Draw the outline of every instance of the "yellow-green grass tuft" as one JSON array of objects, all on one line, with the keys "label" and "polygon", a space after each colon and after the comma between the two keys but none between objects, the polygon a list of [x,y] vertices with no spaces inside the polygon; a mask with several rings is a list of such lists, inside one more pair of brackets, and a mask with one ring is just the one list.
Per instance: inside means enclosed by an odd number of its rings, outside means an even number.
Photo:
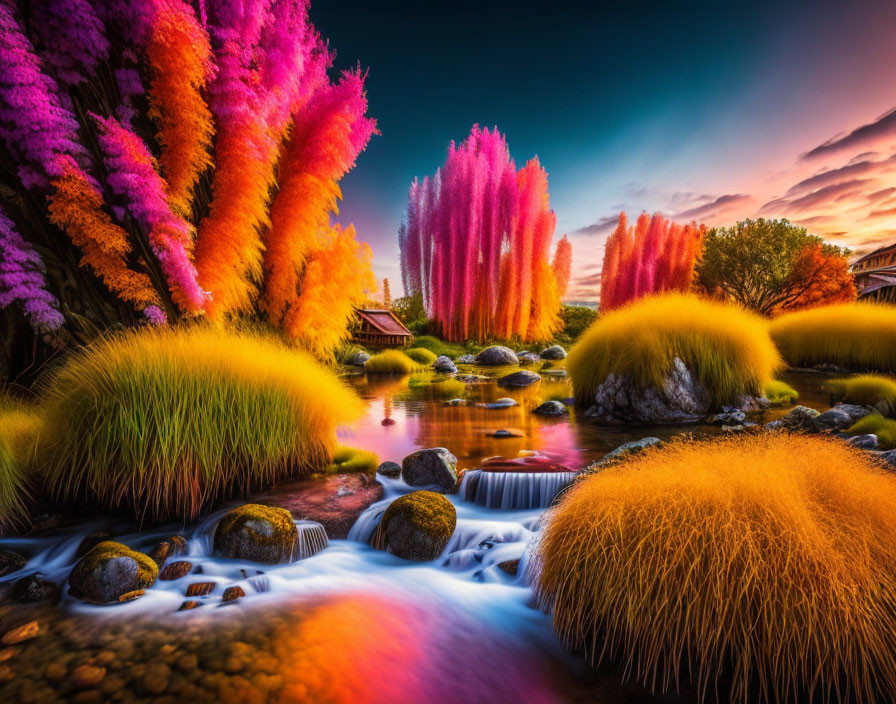
[{"label": "yellow-green grass tuft", "polygon": [[453,359],[466,353],[467,351],[464,347],[444,341],[434,336],[426,335],[416,337],[413,344],[412,349],[419,348],[427,349],[437,356],[447,356]]},{"label": "yellow-green grass tuft", "polygon": [[378,353],[372,356],[364,366],[365,371],[369,374],[410,374],[420,369],[421,365],[416,362],[409,357],[403,351],[390,349]]},{"label": "yellow-green grass tuft", "polygon": [[66,504],[85,499],[107,507],[128,509],[139,517],[193,519],[215,499],[245,495],[279,480],[324,469],[336,445],[335,427],[360,415],[363,407],[357,396],[331,371],[305,353],[291,349],[272,338],[204,326],[160,330],[141,329],[103,339],[72,356],[44,383],[42,410],[44,424],[37,459],[48,495]]},{"label": "yellow-green grass tuft", "polygon": [[770,321],[770,334],[789,365],[800,367],[829,364],[855,371],[871,371],[896,373],[896,306],[870,302],[858,302],[820,307],[786,314]]},{"label": "yellow-green grass tuft", "polygon": [[378,455],[371,451],[339,445],[334,452],[332,462],[326,469],[326,473],[374,473],[379,463]]},{"label": "yellow-green grass tuft", "polygon": [[437,355],[433,352],[425,348],[419,347],[405,350],[405,354],[415,362],[422,365],[429,366],[437,359]]},{"label": "yellow-green grass tuft", "polygon": [[730,404],[743,394],[759,395],[783,363],[768,334],[766,322],[758,316],[731,304],[703,299],[692,295],[673,294],[647,297],[603,315],[585,332],[569,354],[567,364],[577,404],[590,405],[596,388],[611,374],[624,375],[643,388],[661,386],[676,357],[680,359],[708,392],[713,407]]},{"label": "yellow-green grass tuft", "polygon": [[539,547],[537,593],[541,605],[552,606],[555,631],[572,647],[583,649],[592,663],[608,655],[651,687],[667,690],[688,675],[704,698],[713,700],[721,679],[728,682],[730,701],[808,701],[812,699],[860,702],[896,701],[896,654],[892,641],[896,620],[896,480],[865,453],[833,439],[780,433],[673,443],[632,456],[574,485],[546,521]]},{"label": "yellow-green grass tuft", "polygon": [[856,435],[873,434],[877,436],[880,449],[887,450],[896,448],[896,420],[886,418],[879,414],[874,413],[859,420],[849,428],[848,433],[851,435]]},{"label": "yellow-green grass tuft", "polygon": [[831,380],[826,385],[827,390],[836,400],[849,403],[873,406],[879,410],[885,415],[891,416],[896,415],[896,379],[886,376],[870,374],[866,374],[851,377]]},{"label": "yellow-green grass tuft", "polygon": [[778,405],[789,404],[794,402],[799,397],[799,393],[790,385],[780,380],[772,380],[765,383],[764,394],[772,404]]},{"label": "yellow-green grass tuft", "polygon": [[31,477],[33,471],[37,437],[41,426],[41,420],[36,410],[31,406],[17,402],[7,397],[0,396],[0,530],[7,531],[27,526],[29,521],[28,507],[32,500]]}]

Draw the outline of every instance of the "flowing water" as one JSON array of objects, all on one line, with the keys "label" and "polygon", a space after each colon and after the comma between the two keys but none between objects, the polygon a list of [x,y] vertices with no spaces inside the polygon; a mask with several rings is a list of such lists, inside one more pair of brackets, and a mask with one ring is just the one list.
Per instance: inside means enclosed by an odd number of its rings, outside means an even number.
[{"label": "flowing water", "polygon": [[[365,418],[339,432],[342,443],[375,451],[382,460],[400,460],[415,449],[442,446],[454,452],[466,473],[459,492],[448,497],[457,510],[457,529],[439,560],[425,564],[410,563],[366,545],[390,501],[412,489],[399,479],[380,478],[384,497],[364,511],[345,539],[324,541],[315,527],[301,522],[307,558],[288,565],[272,566],[211,557],[214,528],[226,508],[189,527],[173,526],[137,533],[103,520],[43,536],[0,539],[0,546],[28,556],[26,568],[0,581],[0,587],[35,571],[63,586],[82,538],[96,528],[112,529],[118,540],[145,552],[174,531],[185,535],[191,572],[175,580],[159,581],[135,602],[103,607],[84,604],[64,591],[58,606],[22,605],[6,599],[0,605],[0,633],[34,619],[40,630],[38,637],[0,650],[0,701],[424,702],[629,702],[676,701],[677,697],[655,697],[624,681],[611,665],[590,673],[552,637],[549,617],[535,607],[526,577],[527,550],[537,532],[543,511],[577,470],[623,443],[649,435],[667,437],[685,430],[715,433],[718,427],[601,427],[577,417],[545,418],[531,412],[542,400],[570,396],[567,380],[545,376],[539,384],[522,390],[500,389],[492,379],[446,380],[428,373],[408,378],[348,378],[368,404]],[[819,408],[829,405],[817,374],[792,374],[786,379],[801,391],[801,402]],[[189,584],[208,582],[200,608],[178,612]],[[247,596],[226,604],[220,599],[225,589],[238,585]],[[495,456],[510,459],[498,464],[512,473],[493,472]]]}]

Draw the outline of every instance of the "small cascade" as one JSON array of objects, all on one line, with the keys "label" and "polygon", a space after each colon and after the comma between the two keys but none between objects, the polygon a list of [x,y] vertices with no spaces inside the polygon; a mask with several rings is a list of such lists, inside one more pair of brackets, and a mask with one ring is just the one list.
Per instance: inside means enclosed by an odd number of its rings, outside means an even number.
[{"label": "small cascade", "polygon": [[380,501],[367,508],[358,518],[351,528],[347,538],[350,541],[354,541],[369,544],[372,537],[391,501]]},{"label": "small cascade", "polygon": [[571,483],[575,476],[575,472],[497,472],[479,469],[467,471],[463,477],[460,492],[465,500],[487,508],[504,509],[520,509],[545,508],[549,506],[558,492]]},{"label": "small cascade", "polygon": [[324,528],[321,524],[314,521],[306,520],[295,521],[298,534],[295,553],[295,560],[301,560],[310,557],[320,552],[326,548],[328,544],[328,537]]}]

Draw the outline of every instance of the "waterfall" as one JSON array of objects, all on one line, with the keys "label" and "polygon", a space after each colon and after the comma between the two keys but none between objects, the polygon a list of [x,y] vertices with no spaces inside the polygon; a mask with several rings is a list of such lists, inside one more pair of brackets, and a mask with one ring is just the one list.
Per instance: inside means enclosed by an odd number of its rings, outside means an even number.
[{"label": "waterfall", "polygon": [[350,541],[354,541],[369,544],[374,532],[378,526],[391,500],[376,502],[366,509],[358,518],[351,528],[347,538]]},{"label": "waterfall", "polygon": [[321,524],[310,520],[299,520],[295,522],[298,534],[294,556],[296,560],[301,560],[314,555],[320,552],[328,546],[328,537],[324,528]]},{"label": "waterfall", "polygon": [[559,491],[571,483],[575,476],[575,472],[490,472],[482,470],[468,470],[463,477],[460,492],[465,500],[488,508],[515,509],[545,508],[549,506]]}]

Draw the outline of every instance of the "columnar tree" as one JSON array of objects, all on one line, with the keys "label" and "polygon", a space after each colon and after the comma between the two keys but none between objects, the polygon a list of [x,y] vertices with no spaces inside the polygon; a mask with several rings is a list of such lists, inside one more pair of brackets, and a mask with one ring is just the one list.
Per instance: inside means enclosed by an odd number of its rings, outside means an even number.
[{"label": "columnar tree", "polygon": [[560,296],[556,277],[548,258],[557,219],[549,206],[547,174],[535,157],[518,171],[510,156],[505,137],[497,131],[474,126],[469,137],[460,144],[451,143],[446,161],[434,176],[412,182],[406,214],[399,233],[403,283],[408,296],[421,295],[427,312],[444,338],[454,340],[498,338],[528,340],[548,340],[559,327]]}]

